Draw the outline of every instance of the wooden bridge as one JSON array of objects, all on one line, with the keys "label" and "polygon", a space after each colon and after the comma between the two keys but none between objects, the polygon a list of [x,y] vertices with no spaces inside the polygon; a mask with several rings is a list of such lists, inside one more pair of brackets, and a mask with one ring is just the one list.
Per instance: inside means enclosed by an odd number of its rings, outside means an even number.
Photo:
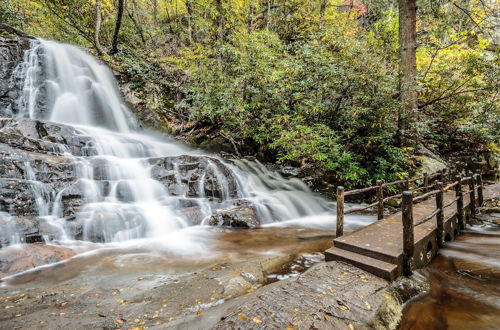
[{"label": "wooden bridge", "polygon": [[[407,179],[386,183],[378,181],[376,186],[344,192],[343,186],[337,188],[337,231],[333,246],[324,253],[327,261],[336,260],[346,262],[371,273],[391,281],[402,274],[411,275],[412,270],[420,268],[429,263],[446,241],[453,240],[465,226],[478,206],[482,205],[484,199],[499,193],[500,185],[487,186],[483,185],[482,175],[477,174],[470,177],[456,179],[448,185],[443,184],[446,172],[439,172],[433,175],[424,174],[422,177],[411,180]],[[378,221],[343,236],[344,215],[365,211],[377,207]],[[376,191],[377,202],[361,207],[345,210],[344,197]],[[401,211],[384,217],[384,204],[393,198],[401,202]],[[384,197],[384,191],[399,189],[401,193],[396,195]]]}]

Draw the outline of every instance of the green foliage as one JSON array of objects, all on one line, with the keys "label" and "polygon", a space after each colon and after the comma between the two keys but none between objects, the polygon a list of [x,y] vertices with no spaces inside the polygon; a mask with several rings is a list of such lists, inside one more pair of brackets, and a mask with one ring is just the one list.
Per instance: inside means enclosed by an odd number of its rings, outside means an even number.
[{"label": "green foliage", "polygon": [[[153,108],[174,127],[207,127],[233,142],[244,153],[264,152],[282,161],[313,167],[350,186],[372,184],[376,179],[396,180],[411,172],[413,151],[397,147],[396,140],[398,114],[400,110],[398,72],[399,57],[398,32],[399,19],[395,0],[354,1],[354,8],[342,0],[330,0],[322,13],[322,0],[225,1],[207,0],[196,1],[182,0],[161,1],[135,0],[127,1],[119,42],[119,53],[112,57],[105,55],[104,60],[133,80],[132,87],[147,93],[154,90],[159,96]],[[419,0],[417,65],[419,70],[418,84],[419,106],[417,125],[420,142],[439,153],[461,148],[456,142],[466,140],[498,150],[500,124],[498,102],[499,78],[498,45],[494,45],[491,33],[495,4],[490,8],[482,1],[441,1]],[[19,0],[0,7],[0,19],[36,35],[95,48],[95,0]],[[116,10],[115,1],[101,0],[103,22],[99,41],[106,49],[110,47]]]}]

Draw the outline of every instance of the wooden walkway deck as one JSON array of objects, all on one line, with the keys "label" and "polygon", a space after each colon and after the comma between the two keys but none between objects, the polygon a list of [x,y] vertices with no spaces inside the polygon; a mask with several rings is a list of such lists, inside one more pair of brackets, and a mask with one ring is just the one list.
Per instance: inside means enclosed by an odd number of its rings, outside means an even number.
[{"label": "wooden walkway deck", "polygon": [[[335,239],[333,247],[325,252],[326,261],[335,260],[344,261],[388,280],[392,280],[402,274],[403,264],[403,236],[402,213],[397,212],[377,222]],[[437,254],[438,246],[436,236],[436,222],[435,217],[430,220],[414,227],[414,252],[411,264],[413,269],[423,267]],[[456,202],[444,209],[444,236],[445,241],[453,240],[464,226],[458,223]],[[435,196],[413,206],[413,213],[415,221],[432,213],[436,208]],[[484,200],[500,195],[500,182],[484,187]],[[470,197],[465,193],[463,202],[466,219],[470,218]],[[451,203],[456,197],[454,191],[444,192],[444,205]]]}]

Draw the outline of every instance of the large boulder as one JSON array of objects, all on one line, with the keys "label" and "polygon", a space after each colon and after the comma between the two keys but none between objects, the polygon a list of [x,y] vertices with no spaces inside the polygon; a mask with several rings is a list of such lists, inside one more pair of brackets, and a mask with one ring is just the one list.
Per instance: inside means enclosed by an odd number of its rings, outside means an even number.
[{"label": "large boulder", "polygon": [[212,226],[222,226],[238,228],[254,228],[260,225],[256,212],[255,208],[250,205],[243,205],[227,210],[223,210],[218,212],[211,216],[209,223]]}]

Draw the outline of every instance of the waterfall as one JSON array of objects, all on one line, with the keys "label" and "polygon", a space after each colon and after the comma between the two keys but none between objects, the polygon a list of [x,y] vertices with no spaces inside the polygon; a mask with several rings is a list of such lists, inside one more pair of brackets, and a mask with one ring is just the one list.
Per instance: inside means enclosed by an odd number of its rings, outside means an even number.
[{"label": "waterfall", "polygon": [[[72,185],[50,192],[44,190],[29,162],[25,163],[27,178],[35,192],[39,215],[50,225],[57,228],[57,238],[71,240],[76,238],[69,225],[70,221],[82,224],[83,232],[80,239],[97,242],[112,243],[148,238],[164,238],[187,227],[205,225],[213,214],[242,204],[253,206],[262,225],[320,215],[332,215],[332,204],[312,193],[306,185],[297,179],[285,179],[277,173],[270,172],[259,162],[241,161],[227,162],[188,148],[167,138],[160,138],[149,135],[139,129],[136,119],[121,99],[113,74],[106,66],[80,48],[51,41],[35,40],[16,71],[16,75],[25,75],[23,89],[17,104],[18,111],[15,116],[63,124],[73,127],[78,136],[91,137],[88,147],[94,152],[85,156],[64,149],[58,152],[73,161],[76,180]],[[83,205],[71,215],[64,215],[65,197],[74,195],[75,190],[83,192]],[[204,171],[196,176],[196,183],[185,177],[197,161],[204,164]],[[194,221],[186,209],[198,212],[200,221]],[[174,178],[166,185],[161,178]],[[163,164],[161,175],[157,173],[159,163]],[[327,220],[334,224],[334,217]]]}]

